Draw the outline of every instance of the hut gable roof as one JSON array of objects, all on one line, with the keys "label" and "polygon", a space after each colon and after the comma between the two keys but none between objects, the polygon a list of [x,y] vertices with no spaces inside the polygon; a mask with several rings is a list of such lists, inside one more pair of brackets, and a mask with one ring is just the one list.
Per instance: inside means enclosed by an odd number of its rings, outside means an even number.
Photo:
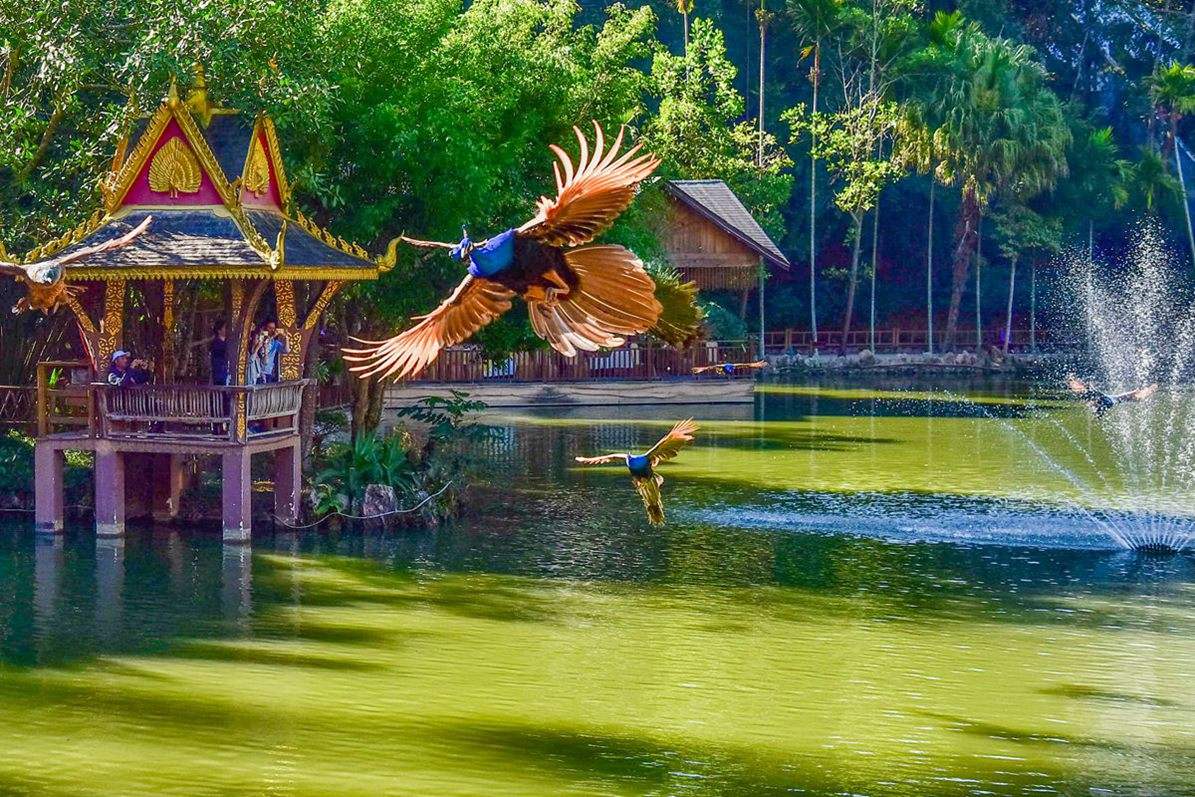
[{"label": "hut gable roof", "polygon": [[[102,185],[104,207],[76,229],[26,254],[26,263],[119,236],[151,214],[155,217],[148,231],[126,247],[103,253],[67,267],[67,280],[182,278],[242,278],[267,276],[282,279],[371,279],[394,263],[370,257],[364,249],[335,236],[298,213],[287,213],[289,191],[275,129],[269,117],[247,118],[233,110],[210,106],[202,80],[183,102],[174,84],[155,113],[133,125],[134,143],[126,158],[123,145]],[[148,174],[155,156],[175,138],[181,139],[190,178],[185,188],[164,192],[150,185]],[[247,173],[254,172],[254,191],[244,187]],[[197,190],[194,165],[200,170]]]},{"label": "hut gable roof", "polygon": [[786,269],[791,267],[789,261],[729,187],[721,180],[673,180],[665,183],[665,190],[678,201],[759,255],[772,265]]}]

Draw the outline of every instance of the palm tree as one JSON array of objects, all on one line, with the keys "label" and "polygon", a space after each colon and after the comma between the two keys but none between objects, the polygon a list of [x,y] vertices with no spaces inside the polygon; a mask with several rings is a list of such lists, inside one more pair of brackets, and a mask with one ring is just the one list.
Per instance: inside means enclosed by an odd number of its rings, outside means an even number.
[{"label": "palm tree", "polygon": [[[794,21],[794,29],[799,39],[807,43],[801,51],[802,58],[813,56],[809,75],[812,86],[811,113],[810,118],[816,117],[818,110],[819,91],[821,78],[822,43],[841,25],[844,0],[788,0],[788,7]],[[818,329],[816,304],[816,256],[817,252],[816,221],[817,144],[816,133],[811,130],[809,202],[809,259],[810,277],[809,288],[811,329],[816,353]]]},{"label": "palm tree", "polygon": [[1151,214],[1166,197],[1180,197],[1182,189],[1178,181],[1168,172],[1164,159],[1153,148],[1143,147],[1140,154],[1140,159],[1131,167],[1129,184],[1133,192],[1147,209]]},{"label": "palm tree", "polygon": [[1050,188],[1067,170],[1065,152],[1071,138],[1058,101],[1046,84],[1046,70],[1034,59],[1032,49],[1005,39],[987,37],[973,22],[952,33],[948,56],[931,79],[926,100],[934,118],[942,120],[934,131],[934,151],[941,160],[937,171],[947,182],[961,184],[962,198],[955,236],[951,298],[946,327],[947,346],[952,344],[957,330],[959,311],[972,260],[978,250],[978,225],[988,197],[1006,189],[1028,196]]},{"label": "palm tree", "polygon": [[[1090,304],[1092,293],[1092,272],[1094,265],[1094,227],[1097,220],[1105,218],[1121,208],[1129,199],[1128,187],[1132,169],[1128,161],[1120,158],[1118,148],[1110,127],[1093,128],[1081,119],[1073,125],[1072,145],[1068,153],[1069,177],[1061,187],[1058,206],[1072,210],[1085,224],[1087,239],[1086,301]],[[1086,341],[1090,349],[1093,332],[1089,316],[1086,322]]]},{"label": "palm tree", "polygon": [[1173,62],[1168,66],[1158,68],[1149,79],[1150,96],[1158,110],[1165,115],[1168,122],[1167,150],[1173,150],[1176,170],[1182,195],[1184,215],[1193,264],[1195,268],[1195,234],[1192,230],[1192,222],[1177,136],[1177,125],[1183,116],[1195,110],[1195,66]]}]

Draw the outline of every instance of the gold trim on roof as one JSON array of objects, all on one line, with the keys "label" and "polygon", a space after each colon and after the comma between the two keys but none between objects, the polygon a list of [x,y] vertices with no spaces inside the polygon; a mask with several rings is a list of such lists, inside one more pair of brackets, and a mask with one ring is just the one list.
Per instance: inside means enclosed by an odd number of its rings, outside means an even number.
[{"label": "gold trim on roof", "polygon": [[349,243],[344,239],[334,235],[329,231],[321,227],[300,211],[296,210],[294,220],[305,232],[330,247],[350,256],[355,257],[367,262],[375,262],[364,248],[355,243]]},{"label": "gold trim on roof", "polygon": [[379,273],[376,268],[317,267],[282,267],[273,272],[257,266],[232,267],[217,264],[180,267],[136,267],[132,268],[112,267],[68,267],[66,279],[69,282],[108,281],[118,280],[213,279],[239,280],[264,278],[278,280],[313,281],[331,280],[348,281],[377,279]]},{"label": "gold trim on roof", "polygon": [[243,179],[243,186],[250,192],[259,197],[268,192],[270,184],[270,169],[261,139],[255,134],[253,138],[248,159],[246,161]]},{"label": "gold trim on roof", "polygon": [[67,247],[79,242],[94,233],[101,227],[114,219],[102,210],[96,210],[90,217],[72,230],[56,239],[40,245],[26,253],[18,262],[27,263],[32,263],[52,257]]},{"label": "gold trim on roof", "polygon": [[258,141],[257,134],[257,126],[261,127],[265,135],[268,147],[268,151],[278,190],[281,207],[285,209],[290,208],[291,198],[291,191],[282,160],[280,147],[275,126],[271,118],[263,115],[259,117],[259,121],[254,130],[254,141]]}]

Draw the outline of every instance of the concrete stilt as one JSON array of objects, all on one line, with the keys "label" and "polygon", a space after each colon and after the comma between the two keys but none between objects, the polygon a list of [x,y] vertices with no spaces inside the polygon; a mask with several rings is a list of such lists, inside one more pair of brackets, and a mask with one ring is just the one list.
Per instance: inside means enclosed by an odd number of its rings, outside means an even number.
[{"label": "concrete stilt", "polygon": [[222,453],[223,539],[225,543],[245,543],[251,540],[251,455],[244,449],[236,449]]},{"label": "concrete stilt", "polygon": [[179,500],[183,489],[184,475],[181,456],[169,454],[156,454],[153,463],[153,491],[152,516],[155,522],[168,522],[177,518],[179,510]]},{"label": "concrete stilt", "polygon": [[35,527],[38,533],[57,534],[63,532],[64,522],[64,456],[62,451],[43,444],[38,444],[35,448]]},{"label": "concrete stilt", "polygon": [[290,523],[295,523],[299,517],[301,481],[301,446],[297,445],[278,449],[274,453],[274,475],[275,513],[278,518]]},{"label": "concrete stilt", "polygon": [[119,537],[125,534],[125,464],[123,455],[109,446],[97,446],[95,457],[95,508],[96,532],[98,537]]}]

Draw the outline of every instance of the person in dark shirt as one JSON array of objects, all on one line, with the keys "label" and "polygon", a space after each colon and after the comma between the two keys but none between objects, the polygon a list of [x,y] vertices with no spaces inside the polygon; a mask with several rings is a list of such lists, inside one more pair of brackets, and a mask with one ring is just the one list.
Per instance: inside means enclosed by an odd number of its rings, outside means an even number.
[{"label": "person in dark shirt", "polygon": [[229,374],[227,328],[226,322],[222,319],[215,324],[210,349],[211,381],[213,385],[227,385],[229,381]]}]

